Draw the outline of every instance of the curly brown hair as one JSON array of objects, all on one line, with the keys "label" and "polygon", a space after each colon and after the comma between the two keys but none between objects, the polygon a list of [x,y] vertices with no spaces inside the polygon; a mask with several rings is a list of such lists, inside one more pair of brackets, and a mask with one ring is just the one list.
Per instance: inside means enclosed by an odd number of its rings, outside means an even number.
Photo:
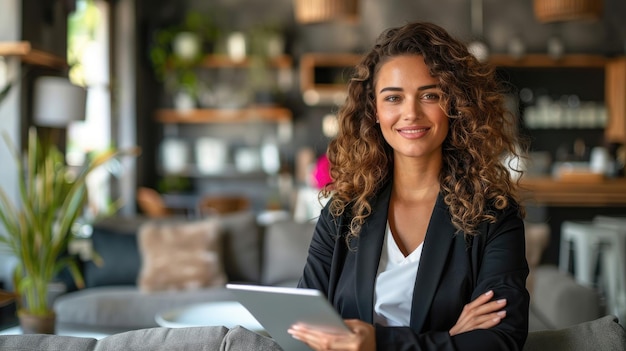
[{"label": "curly brown hair", "polygon": [[494,67],[480,62],[468,51],[466,45],[450,36],[442,27],[429,23],[411,23],[400,27],[388,29],[380,35],[374,46],[357,65],[349,82],[347,99],[338,112],[339,133],[329,144],[327,152],[329,158],[332,182],[321,192],[325,196],[332,195],[330,210],[334,216],[341,216],[349,207],[352,215],[349,237],[357,236],[365,220],[372,212],[371,200],[376,193],[392,177],[393,150],[386,142],[376,121],[375,80],[380,67],[391,58],[400,55],[422,55],[432,77],[438,78],[443,95],[439,104],[450,120],[449,132],[442,146],[443,165],[440,175],[441,192],[449,208],[454,226],[467,235],[475,235],[479,224],[484,221],[496,221],[491,208],[502,209],[510,205],[518,206],[522,217],[525,213],[518,200],[518,183],[512,180],[509,170],[502,162],[504,156],[521,157],[515,121],[505,105],[504,87],[496,77]]}]

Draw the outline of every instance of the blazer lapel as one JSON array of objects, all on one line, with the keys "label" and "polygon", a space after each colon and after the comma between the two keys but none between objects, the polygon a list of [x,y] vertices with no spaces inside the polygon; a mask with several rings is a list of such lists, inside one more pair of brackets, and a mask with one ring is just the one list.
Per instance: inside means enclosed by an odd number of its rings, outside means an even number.
[{"label": "blazer lapel", "polygon": [[442,274],[455,233],[455,229],[450,220],[448,208],[443,201],[443,196],[440,194],[438,198],[428,227],[414,288],[410,325],[413,330],[417,331],[421,331],[432,302],[437,287]]},{"label": "blazer lapel", "polygon": [[359,315],[362,320],[369,323],[373,323],[374,286],[384,238],[387,220],[388,207],[391,193],[391,182],[389,182],[378,195],[373,203],[371,216],[365,223],[359,236],[358,245],[356,248],[356,288],[356,300],[358,304]]}]

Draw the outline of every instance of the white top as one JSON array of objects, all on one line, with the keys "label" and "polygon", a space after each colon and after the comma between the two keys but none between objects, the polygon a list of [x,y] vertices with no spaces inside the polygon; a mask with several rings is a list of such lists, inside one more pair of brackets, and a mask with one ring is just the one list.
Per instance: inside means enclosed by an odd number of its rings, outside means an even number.
[{"label": "white top", "polygon": [[393,237],[389,224],[387,223],[385,236],[378,269],[375,286],[374,305],[374,323],[386,326],[409,326],[413,294],[415,281],[423,247],[423,242],[411,253],[406,258],[399,248]]}]

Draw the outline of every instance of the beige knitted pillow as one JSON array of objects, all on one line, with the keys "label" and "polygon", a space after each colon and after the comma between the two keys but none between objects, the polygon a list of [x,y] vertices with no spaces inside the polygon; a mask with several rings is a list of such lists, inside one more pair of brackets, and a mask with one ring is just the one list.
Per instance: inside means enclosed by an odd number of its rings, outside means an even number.
[{"label": "beige knitted pillow", "polygon": [[214,219],[208,219],[203,221],[174,223],[154,222],[148,222],[140,228],[138,241],[142,262],[137,284],[141,292],[171,291],[176,290],[192,290],[212,286],[225,285],[226,279],[222,263],[220,227],[218,221]]}]

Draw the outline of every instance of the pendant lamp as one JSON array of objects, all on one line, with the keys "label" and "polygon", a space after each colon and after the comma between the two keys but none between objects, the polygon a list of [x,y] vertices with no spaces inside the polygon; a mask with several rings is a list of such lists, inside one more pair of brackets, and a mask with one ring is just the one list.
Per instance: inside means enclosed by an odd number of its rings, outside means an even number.
[{"label": "pendant lamp", "polygon": [[534,9],[535,17],[541,22],[545,23],[578,20],[597,20],[602,17],[603,9],[603,0],[534,0]]},{"label": "pendant lamp", "polygon": [[304,24],[324,22],[336,20],[358,21],[359,15],[359,0],[294,0],[294,6],[296,21],[299,23]]}]

